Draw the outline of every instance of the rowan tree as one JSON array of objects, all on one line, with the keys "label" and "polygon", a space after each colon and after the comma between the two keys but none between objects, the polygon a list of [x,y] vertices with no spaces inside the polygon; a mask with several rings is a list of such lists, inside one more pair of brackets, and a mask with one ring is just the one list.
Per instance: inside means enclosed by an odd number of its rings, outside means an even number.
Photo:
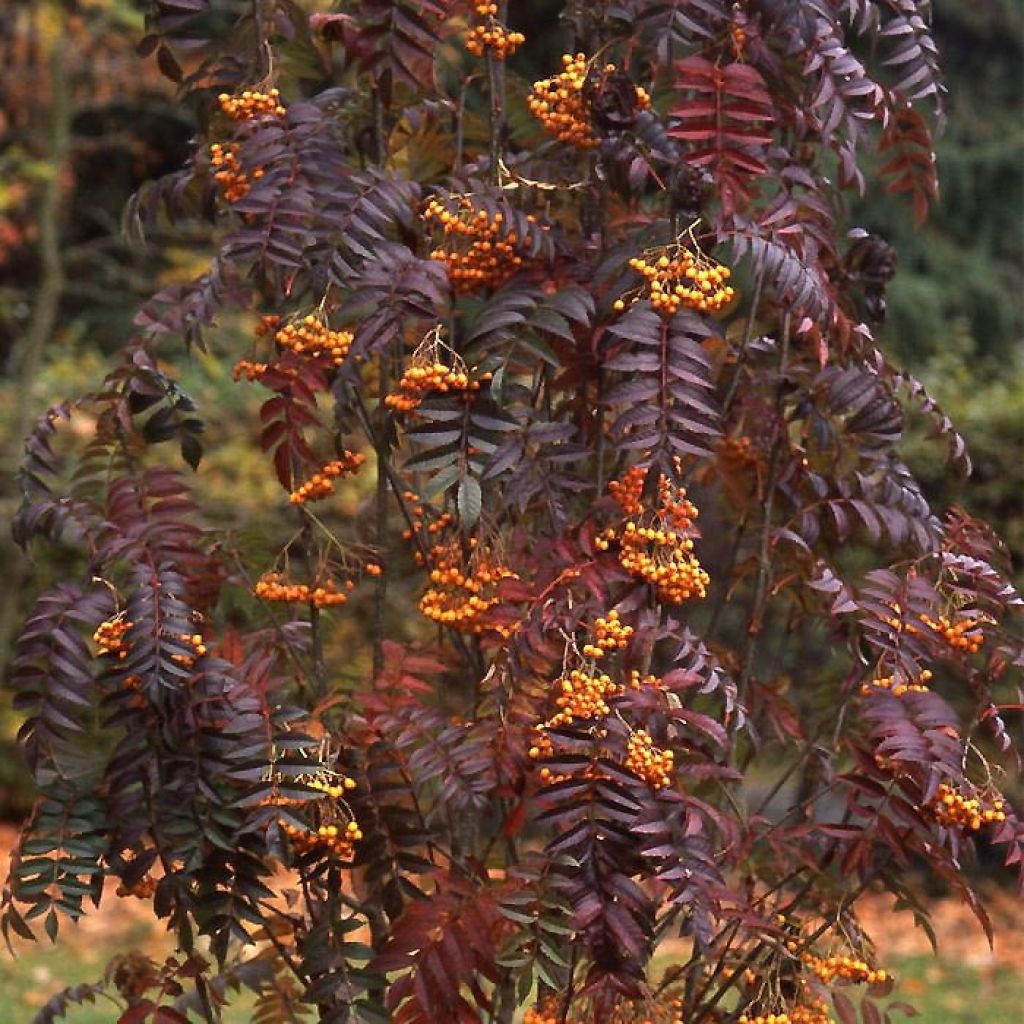
[{"label": "rowan tree", "polygon": [[[123,957],[100,983],[63,992],[37,1018],[49,1021],[106,986],[125,1000],[122,1022],[216,1020],[233,987],[257,992],[256,1020],[619,1022],[877,1022],[904,1008],[856,915],[860,895],[881,889],[927,928],[928,902],[915,866],[953,887],[990,926],[965,861],[979,834],[1019,867],[1024,829],[1003,789],[1018,755],[1004,716],[1018,711],[1022,647],[1010,617],[1019,600],[999,538],[962,508],[933,509],[900,452],[907,417],[926,417],[954,472],[969,470],[965,443],[925,390],[874,343],[897,254],[848,220],[848,197],[870,187],[904,193],[921,220],[937,195],[932,143],[944,96],[925,3],[906,0],[550,4],[562,57],[505,3],[375,0],[312,13],[286,1],[155,0],[140,51],[178,84],[202,125],[187,166],[141,190],[127,214],[133,230],[203,219],[216,226],[217,248],[199,279],[166,287],[140,309],[120,361],[95,393],[49,409],[27,441],[18,540],[74,547],[79,568],[39,597],[19,636],[13,683],[26,718],[21,738],[40,793],[4,891],[5,934],[50,933],[112,893],[149,900],[179,945],[166,964]],[[244,537],[214,527],[201,497],[203,414],[175,377],[193,349],[233,365],[237,385],[263,395],[257,418],[232,427],[264,453],[282,497]],[[355,515],[340,498],[363,494]]]}]

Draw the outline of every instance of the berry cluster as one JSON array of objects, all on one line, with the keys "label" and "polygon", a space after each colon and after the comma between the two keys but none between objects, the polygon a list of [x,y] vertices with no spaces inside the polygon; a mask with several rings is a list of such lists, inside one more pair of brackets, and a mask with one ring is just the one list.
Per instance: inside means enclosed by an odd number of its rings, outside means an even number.
[{"label": "berry cluster", "polygon": [[527,100],[529,109],[541,122],[545,130],[561,141],[579,148],[592,148],[598,146],[600,141],[594,133],[591,125],[590,114],[583,93],[588,71],[588,62],[585,54],[579,53],[574,56],[566,54],[562,56],[563,69],[559,74],[535,82]]},{"label": "berry cluster", "polygon": [[552,740],[544,730],[544,726],[536,727],[531,745],[528,750],[528,756],[533,760],[537,760],[553,756],[554,750]]},{"label": "berry cluster", "polygon": [[283,348],[302,356],[314,359],[325,359],[335,366],[340,366],[344,361],[353,340],[353,333],[346,331],[332,330],[316,316],[310,314],[298,321],[279,328],[275,334],[275,341]]},{"label": "berry cluster", "polygon": [[466,395],[479,390],[481,383],[491,379],[491,373],[482,374],[477,380],[471,378],[470,372],[461,356],[443,341],[443,328],[438,324],[425,335],[413,353],[400,381],[397,393],[385,396],[384,404],[400,412],[407,412],[416,409],[430,392],[436,391],[442,393],[456,392]]},{"label": "berry cluster", "polygon": [[363,838],[363,833],[354,819],[344,824],[323,824],[314,829],[295,826],[283,820],[281,824],[282,830],[288,837],[297,854],[301,855],[311,852],[325,852],[347,861],[354,859],[356,843]]},{"label": "berry cluster", "polygon": [[629,266],[645,279],[645,284],[635,293],[625,296],[614,303],[614,310],[619,311],[626,309],[626,299],[635,302],[646,295],[654,309],[666,317],[671,317],[682,307],[707,312],[719,311],[735,297],[734,289],[725,283],[731,276],[730,269],[704,256],[690,238],[691,247],[685,246],[680,238],[670,245],[654,248],[629,261]]},{"label": "berry cluster", "polygon": [[[213,179],[221,186],[226,202],[233,203],[239,201],[247,195],[251,187],[251,180],[241,165],[239,157],[240,145],[232,142],[226,149],[221,143],[215,143],[211,145],[210,157],[212,166],[215,170]],[[256,168],[252,174],[252,180],[257,180],[263,176],[263,168]]]},{"label": "berry cluster", "polygon": [[984,642],[984,634],[981,626],[985,618],[965,617],[954,621],[941,614],[937,620],[921,614],[920,620],[936,634],[953,650],[969,654],[977,653]]},{"label": "berry cluster", "polygon": [[[421,502],[420,496],[413,491],[405,491],[402,496],[405,503],[413,506],[410,512],[411,528],[405,530],[402,535],[403,539],[408,541],[413,539],[414,534],[419,534],[425,529],[430,534],[438,534],[442,532],[455,520],[452,512],[444,512],[428,523],[427,518],[427,509]],[[418,565],[423,563],[422,555],[417,551],[415,556]]]},{"label": "berry cluster", "polygon": [[621,622],[617,611],[613,610],[608,613],[607,617],[600,617],[596,620],[594,628],[594,642],[584,646],[582,652],[585,656],[597,659],[603,658],[607,652],[625,649],[628,645],[634,631],[632,626]]},{"label": "berry cluster", "polygon": [[241,122],[269,116],[280,117],[285,114],[285,108],[280,101],[280,94],[278,88],[272,88],[267,92],[246,90],[234,97],[226,93],[219,94],[218,101],[221,111],[233,120]]},{"label": "berry cluster", "polygon": [[355,474],[367,459],[362,453],[355,453],[345,450],[340,458],[327,463],[307,481],[290,494],[289,500],[293,504],[300,505],[325,498],[334,493],[334,481],[346,475]]},{"label": "berry cluster", "polygon": [[638,526],[629,521],[619,538],[621,548],[619,562],[628,573],[656,587],[659,598],[666,603],[681,603],[694,598],[705,598],[710,579],[693,553],[693,541],[676,533],[658,528]]},{"label": "berry cluster", "polygon": [[631,734],[627,748],[626,768],[649,783],[655,789],[661,789],[670,786],[675,768],[673,751],[656,747],[650,735],[644,730],[638,730]]},{"label": "berry cluster", "polygon": [[645,687],[649,687],[661,690],[664,690],[664,683],[661,678],[652,674],[643,675],[635,669],[630,671],[630,678],[629,687],[631,690],[638,691]]},{"label": "berry cluster", "polygon": [[823,958],[816,956],[809,952],[805,952],[800,956],[804,965],[826,985],[830,985],[834,980],[839,979],[854,983],[865,983],[869,985],[877,985],[886,982],[889,976],[885,970],[872,968],[863,960],[848,956],[835,955]]},{"label": "berry cluster", "polygon": [[[356,788],[356,781],[348,776],[320,774],[310,779],[301,777],[297,780],[302,782],[310,788],[318,791],[328,798],[336,800],[342,798],[345,793]],[[274,788],[260,800],[260,806],[305,806],[310,802],[310,798],[306,796],[291,797],[283,795],[276,789],[276,781]]]},{"label": "berry cluster", "polygon": [[561,1010],[554,1001],[526,1008],[523,1018],[522,1024],[564,1024],[575,1024],[575,1019],[563,1016]]},{"label": "berry cluster", "polygon": [[473,550],[467,564],[457,544],[437,545],[430,552],[431,568],[429,578],[432,585],[423,595],[419,603],[420,613],[433,621],[464,633],[479,634],[489,629],[503,635],[507,634],[505,627],[487,624],[482,621],[486,613],[500,602],[496,588],[503,579],[518,579],[517,575],[502,564],[486,549],[481,550],[474,539],[470,543]]},{"label": "berry cluster", "polygon": [[611,480],[608,485],[608,490],[626,516],[639,516],[643,511],[643,489],[647,474],[647,468],[639,465],[633,465],[623,476],[621,480]]},{"label": "berry cluster", "polygon": [[[655,996],[639,999],[622,999],[613,1007],[602,1005],[599,1017],[586,1015],[581,1019],[599,1019],[608,1024],[682,1024],[683,1002],[676,992],[668,991]],[[582,1024],[579,1016],[563,1016],[562,1009],[557,1000],[550,1000],[526,1009],[522,1024],[562,1024]]]},{"label": "berry cluster", "polygon": [[[562,57],[563,70],[557,75],[535,82],[527,100],[529,109],[541,122],[546,131],[561,141],[578,148],[595,148],[601,141],[593,131],[591,113],[585,89],[590,73],[590,65],[584,53],[572,55],[567,54]],[[642,87],[636,86],[636,107],[646,109],[650,107],[650,97]],[[615,64],[606,64],[602,70],[606,76],[616,72]]]},{"label": "berry cluster", "polygon": [[331,799],[341,798],[345,792],[355,789],[357,784],[350,776],[340,776],[335,780],[328,778],[314,778],[305,783],[311,788],[319,791]]},{"label": "berry cluster", "polygon": [[[99,645],[98,656],[115,655],[120,659],[126,658],[131,650],[125,637],[134,624],[120,615],[100,623],[93,635],[93,640]],[[175,639],[179,640],[191,647],[194,653],[190,654],[177,653],[170,655],[171,660],[190,668],[196,659],[205,655],[207,650],[201,634],[174,634]],[[123,684],[130,688],[138,688],[141,684],[141,678],[133,675],[126,678]]]},{"label": "berry cluster", "polygon": [[[469,195],[452,195],[446,201],[431,199],[424,210],[423,219],[432,228],[439,228],[443,236],[441,242],[430,253],[430,258],[444,263],[455,292],[461,294],[481,288],[499,286],[519,270],[524,261],[520,248],[521,239],[515,230],[508,230],[504,214],[500,210],[490,213],[484,209],[477,209]],[[528,215],[527,220],[533,224],[534,216]]]},{"label": "berry cluster", "polygon": [[907,693],[926,692],[930,689],[927,684],[933,677],[931,670],[924,669],[916,679],[906,677],[898,673],[894,675],[876,677],[869,682],[862,684],[860,691],[862,697],[881,690],[889,692],[894,696],[900,697]]},{"label": "berry cluster", "polygon": [[268,370],[268,364],[242,359],[235,364],[233,371],[233,380],[237,382],[243,379],[251,382],[261,380]]},{"label": "berry cluster", "polygon": [[115,655],[120,659],[126,658],[129,650],[125,635],[131,628],[133,623],[118,615],[99,624],[93,635],[93,640],[99,647],[98,652],[99,656],[111,654]]},{"label": "berry cluster", "polygon": [[544,724],[544,728],[556,727],[569,724],[578,719],[587,720],[604,717],[610,713],[609,699],[622,692],[624,687],[616,683],[606,674],[587,671],[583,669],[574,669],[557,681],[556,686],[558,694],[554,702],[560,710]]},{"label": "berry cluster", "polygon": [[756,466],[759,460],[750,437],[746,436],[726,436],[716,445],[716,453],[719,461],[729,467],[742,468]]},{"label": "berry cluster", "polygon": [[959,828],[973,832],[979,831],[986,824],[1004,822],[1006,817],[1004,800],[997,797],[992,800],[989,806],[985,806],[985,801],[977,796],[967,797],[948,784],[943,783],[939,785],[936,795],[930,806],[933,814],[940,825],[947,828]]},{"label": "berry cluster", "polygon": [[[263,575],[257,582],[254,589],[254,595],[259,599],[270,602],[291,603],[312,603],[317,609],[342,605],[348,600],[347,594],[339,591],[335,582],[331,579],[312,587],[305,584],[286,583],[280,573],[272,572]],[[345,588],[349,591],[355,588],[352,581],[346,581]]]},{"label": "berry cluster", "polygon": [[695,597],[704,598],[710,579],[693,553],[693,521],[699,512],[686,496],[686,491],[663,474],[659,476],[657,505],[651,513],[644,511],[643,492],[647,469],[633,466],[620,481],[612,481],[608,488],[628,518],[621,529],[607,528],[595,544],[601,550],[608,550],[613,543],[619,543],[619,562],[627,572],[656,588],[659,599],[669,603],[680,603]]},{"label": "berry cluster", "polygon": [[480,57],[489,51],[499,60],[503,60],[512,55],[525,40],[525,36],[519,32],[512,31],[495,19],[498,12],[497,4],[484,0],[474,3],[475,13],[484,20],[482,24],[477,24],[471,29],[466,41],[466,49],[475,56]]},{"label": "berry cluster", "polygon": [[744,1013],[739,1016],[737,1024],[831,1024],[832,1020],[826,1001],[804,992],[804,1001],[792,1007],[787,1011],[782,1011],[775,1013],[759,1014],[752,1016]]},{"label": "berry cluster", "polygon": [[464,369],[453,368],[440,362],[434,362],[424,365],[411,365],[406,368],[400,381],[398,393],[387,395],[384,400],[386,406],[400,412],[407,412],[415,409],[420,405],[427,394],[433,391],[444,393],[453,392],[470,393],[479,390],[481,381],[490,379],[491,374],[486,374],[479,380],[472,380]]},{"label": "berry cluster", "polygon": [[176,638],[191,647],[194,653],[186,654],[177,653],[171,655],[171,659],[187,668],[191,668],[197,659],[205,655],[207,651],[201,634],[178,634]]},{"label": "berry cluster", "polygon": [[275,314],[260,315],[259,321],[255,329],[255,333],[257,337],[265,337],[273,335],[277,330],[281,322],[282,316]]},{"label": "berry cluster", "polygon": [[671,992],[667,992],[654,999],[647,999],[635,1001],[631,1000],[621,1003],[613,1009],[608,1019],[608,1024],[683,1024],[683,1001],[679,996]]}]

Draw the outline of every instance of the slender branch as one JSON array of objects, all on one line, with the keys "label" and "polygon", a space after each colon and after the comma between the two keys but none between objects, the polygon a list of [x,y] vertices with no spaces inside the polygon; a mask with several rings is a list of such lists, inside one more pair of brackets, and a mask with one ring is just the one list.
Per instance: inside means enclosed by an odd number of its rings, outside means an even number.
[{"label": "slender branch", "polygon": [[765,270],[762,266],[757,273],[751,306],[745,326],[733,375],[723,403],[723,420],[727,417],[735,398],[753,334],[753,330],[762,295],[765,276]]},{"label": "slender branch", "polygon": [[[374,539],[379,553],[383,553],[387,547],[388,519],[388,471],[390,458],[383,430],[377,432],[374,442],[376,457],[377,478],[376,482]],[[384,559],[383,570],[377,577],[375,582],[372,631],[373,643],[373,677],[379,676],[383,669],[384,620],[386,605],[388,578],[387,563]],[[380,394],[386,393],[389,379],[388,369],[383,355],[380,364]]]},{"label": "slender branch", "polygon": [[[485,58],[488,80],[490,106],[489,113],[489,177],[492,184],[496,185],[500,183],[501,151],[502,141],[505,130],[505,75],[504,62],[497,59],[492,49],[488,49]],[[503,0],[498,6],[497,18],[503,22],[507,16],[507,2]]]},{"label": "slender branch", "polygon": [[758,556],[758,569],[754,596],[739,680],[740,699],[745,700],[747,687],[751,678],[756,650],[762,627],[768,591],[768,581],[770,573],[769,548],[777,480],[781,459],[781,428],[783,387],[789,352],[791,315],[788,310],[783,318],[779,365],[779,380],[777,388],[774,433],[764,503],[764,510]]}]

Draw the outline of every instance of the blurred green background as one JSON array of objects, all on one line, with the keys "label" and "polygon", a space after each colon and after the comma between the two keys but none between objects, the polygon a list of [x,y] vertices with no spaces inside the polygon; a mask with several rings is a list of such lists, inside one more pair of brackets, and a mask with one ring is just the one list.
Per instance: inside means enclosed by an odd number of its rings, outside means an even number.
[{"label": "blurred green background", "polygon": [[[25,432],[50,402],[94,388],[128,335],[138,305],[163,284],[189,279],[205,267],[213,236],[209,224],[156,233],[145,248],[126,242],[122,221],[125,203],[142,182],[177,169],[188,156],[195,112],[175,102],[173,88],[134,53],[146,4],[129,0],[11,0],[0,11],[0,360],[0,519],[8,523],[19,502],[14,476]],[[938,145],[942,201],[924,228],[915,228],[906,202],[876,193],[850,200],[850,222],[879,233],[896,247],[900,265],[888,292],[888,321],[879,336],[892,358],[918,376],[966,437],[975,465],[971,481],[955,480],[944,469],[940,448],[926,443],[923,427],[912,427],[904,451],[938,508],[955,501],[992,522],[1010,546],[1019,579],[1024,567],[1024,120],[1021,116],[1024,8],[1017,0],[936,0],[935,27],[948,78],[948,126]],[[206,455],[196,486],[212,517],[245,544],[245,526],[282,499],[248,430],[258,399],[255,388],[232,383],[230,364],[244,353],[250,319],[225,319],[210,355],[174,353],[175,371],[207,420]],[[1018,1020],[1024,982],[1019,972],[997,970],[965,960],[931,961],[910,950],[893,966],[920,989],[906,994],[930,1021],[980,1021],[979,1005],[963,993],[987,993],[983,1017],[991,1024]],[[42,996],[67,983],[97,977],[110,954],[142,942],[160,951],[164,940],[137,914],[130,914],[99,941],[28,953],[14,963],[0,959],[0,1000],[20,1008],[10,1020],[27,1020]],[[61,551],[23,557],[3,530],[0,545],[6,585],[0,593],[0,672],[6,672],[12,637],[25,610],[25,595],[61,573]],[[31,799],[13,742],[16,718],[5,695],[0,698],[0,819],[16,824]],[[530,35],[551,7],[540,0],[514,4],[511,21]],[[110,1006],[69,1016],[80,1024],[111,1020]],[[528,76],[545,69],[513,62],[514,69]]]}]

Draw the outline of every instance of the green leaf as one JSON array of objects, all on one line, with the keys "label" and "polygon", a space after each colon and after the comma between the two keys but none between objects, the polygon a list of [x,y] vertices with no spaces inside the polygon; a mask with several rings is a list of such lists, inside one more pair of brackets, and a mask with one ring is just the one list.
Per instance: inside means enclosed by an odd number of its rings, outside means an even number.
[{"label": "green leaf", "polygon": [[457,505],[460,518],[467,529],[472,529],[478,522],[482,507],[482,493],[480,483],[475,477],[467,476],[460,481],[457,498]]},{"label": "green leaf", "polygon": [[460,476],[460,467],[456,464],[452,464],[435,475],[423,488],[424,497],[433,498],[445,492]]}]

